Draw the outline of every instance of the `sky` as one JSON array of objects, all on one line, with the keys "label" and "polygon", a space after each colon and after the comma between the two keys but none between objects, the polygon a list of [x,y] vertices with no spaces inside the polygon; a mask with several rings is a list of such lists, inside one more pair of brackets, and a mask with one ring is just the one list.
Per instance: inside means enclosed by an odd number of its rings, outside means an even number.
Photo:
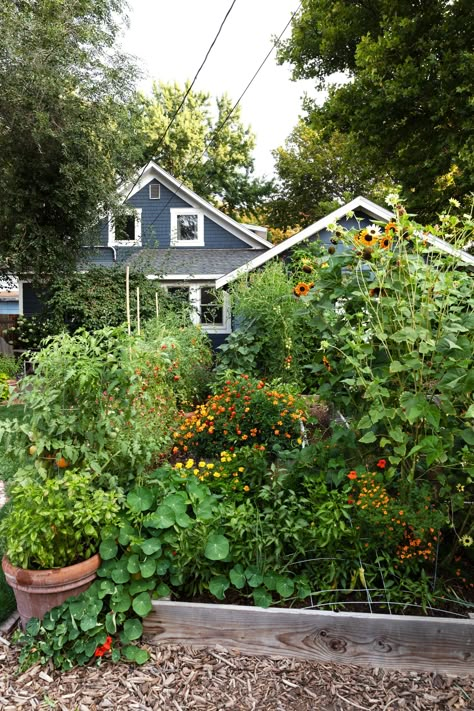
[{"label": "sky", "polygon": [[[145,75],[139,88],[149,94],[153,80],[180,83],[193,79],[231,4],[231,0],[129,0],[130,27],[123,32],[122,45],[124,49],[138,58],[138,63]],[[299,0],[237,0],[207,61],[199,76],[194,88],[218,97],[226,91],[234,102],[238,99],[272,46],[275,37],[280,34],[299,4]],[[245,125],[250,125],[256,135],[255,168],[257,175],[272,176],[274,163],[271,151],[284,143],[301,113],[301,99],[306,91],[311,96],[316,96],[313,83],[309,81],[291,82],[291,67],[277,65],[274,51],[241,101],[241,117]],[[291,34],[289,26],[283,39]]]}]

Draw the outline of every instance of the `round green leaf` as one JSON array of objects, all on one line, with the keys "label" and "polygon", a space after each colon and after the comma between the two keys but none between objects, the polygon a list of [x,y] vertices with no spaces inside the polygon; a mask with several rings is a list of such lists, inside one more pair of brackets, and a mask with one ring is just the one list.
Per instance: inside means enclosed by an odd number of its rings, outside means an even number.
[{"label": "round green leaf", "polygon": [[140,564],[140,571],[143,578],[149,578],[154,575],[156,568],[156,560],[150,558]]},{"label": "round green leaf", "polygon": [[209,583],[209,591],[218,599],[224,599],[225,595],[225,591],[228,589],[230,584],[228,579],[224,576],[220,575],[212,577]]},{"label": "round green leaf", "polygon": [[148,592],[143,592],[133,599],[132,606],[135,613],[141,617],[145,617],[152,609],[152,605],[150,596]]},{"label": "round green leaf", "polygon": [[117,555],[118,549],[117,544],[115,540],[111,538],[107,538],[101,542],[99,549],[99,553],[102,560],[109,560],[113,558]]},{"label": "round green leaf", "polygon": [[146,525],[154,528],[165,529],[170,527],[174,525],[176,519],[173,509],[168,506],[161,504],[156,510],[155,512],[150,515],[146,518]]},{"label": "round green leaf", "polygon": [[206,558],[210,560],[222,560],[226,558],[229,553],[229,542],[227,538],[220,534],[212,534],[208,537],[204,553]]},{"label": "round green leaf", "polygon": [[26,631],[29,635],[34,636],[38,634],[40,627],[41,624],[39,619],[35,618],[31,618],[27,623],[26,627]]},{"label": "round green leaf", "polygon": [[282,577],[277,580],[276,589],[279,595],[284,598],[290,597],[294,592],[294,583],[292,579],[286,577]]},{"label": "round green leaf", "polygon": [[118,584],[122,584],[128,582],[130,578],[130,574],[127,568],[127,559],[122,559],[115,565],[111,572],[111,576],[113,581]]},{"label": "round green leaf", "polygon": [[140,569],[140,563],[139,558],[137,554],[132,554],[128,559],[127,564],[127,568],[128,572],[132,574],[132,575],[138,573]]},{"label": "round green leaf", "polygon": [[267,592],[264,588],[260,587],[254,590],[252,595],[256,606],[262,607],[266,608],[270,606],[272,602],[272,598],[271,594]]},{"label": "round green leaf", "polygon": [[246,579],[243,568],[242,564],[238,564],[232,568],[229,573],[229,576],[232,583],[237,589],[242,589],[245,585]]},{"label": "round green leaf", "polygon": [[143,626],[139,619],[127,619],[124,624],[124,632],[129,642],[138,639],[142,636],[143,632]]},{"label": "round green leaf", "polygon": [[124,647],[122,651],[124,657],[128,660],[140,665],[145,663],[149,659],[149,655],[147,651],[138,647],[131,645]]},{"label": "round green leaf", "polygon": [[111,597],[111,606],[115,612],[125,612],[129,610],[131,605],[131,598],[129,594],[126,590],[121,589],[115,594]]},{"label": "round green leaf", "polygon": [[97,618],[94,614],[94,616],[90,615],[86,615],[81,619],[80,624],[81,629],[85,632],[86,632],[92,629],[97,626]]},{"label": "round green leaf", "polygon": [[149,510],[152,506],[154,501],[153,493],[147,488],[138,486],[129,492],[127,496],[127,502],[132,511],[137,512],[141,512]]},{"label": "round green leaf", "polygon": [[161,542],[155,538],[151,538],[144,541],[140,546],[144,553],[148,556],[161,551]]},{"label": "round green leaf", "polygon": [[160,583],[156,589],[153,595],[153,598],[156,599],[170,596],[171,591],[169,587],[164,583]]}]

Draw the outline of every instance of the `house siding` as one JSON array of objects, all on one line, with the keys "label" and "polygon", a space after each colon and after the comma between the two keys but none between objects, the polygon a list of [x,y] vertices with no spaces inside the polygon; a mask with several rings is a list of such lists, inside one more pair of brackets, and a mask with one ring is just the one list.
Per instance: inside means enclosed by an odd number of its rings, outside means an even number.
[{"label": "house siding", "polygon": [[0,300],[0,314],[19,314],[19,307],[18,300]]},{"label": "house siding", "polygon": [[[154,183],[158,184],[158,180],[153,180],[145,186],[128,200],[127,204],[141,210],[141,219],[142,247],[156,249],[170,249],[171,209],[176,208],[188,208],[192,206],[160,183],[160,199],[154,200],[149,199],[149,184]],[[210,248],[215,249],[225,249],[248,248],[248,244],[231,234],[225,229],[206,216],[204,216],[204,237],[205,245],[202,249]],[[141,247],[123,247],[117,246],[117,261],[121,263],[137,252]],[[101,224],[100,237],[100,244],[104,246],[108,245],[108,220],[103,220]],[[99,254],[100,264],[108,265],[110,261],[110,256]],[[179,246],[172,249],[179,249]]]}]

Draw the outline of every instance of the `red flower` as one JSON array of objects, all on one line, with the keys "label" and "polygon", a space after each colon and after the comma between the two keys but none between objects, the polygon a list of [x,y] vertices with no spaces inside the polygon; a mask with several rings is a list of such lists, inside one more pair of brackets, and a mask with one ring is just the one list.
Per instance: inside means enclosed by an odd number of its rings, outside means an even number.
[{"label": "red flower", "polygon": [[353,500],[349,498],[347,501],[347,502],[349,505],[354,503],[354,502]]},{"label": "red flower", "polygon": [[95,658],[96,657],[102,657],[106,652],[110,651],[112,644],[112,637],[108,636],[107,635],[106,642],[102,645],[97,647],[94,653]]},{"label": "red flower", "polygon": [[381,459],[377,462],[376,466],[381,469],[383,469],[386,467],[386,463],[387,464],[385,459]]},{"label": "red flower", "polygon": [[347,475],[350,480],[355,480],[357,477],[357,472],[353,470],[351,471],[350,471],[348,475]]}]

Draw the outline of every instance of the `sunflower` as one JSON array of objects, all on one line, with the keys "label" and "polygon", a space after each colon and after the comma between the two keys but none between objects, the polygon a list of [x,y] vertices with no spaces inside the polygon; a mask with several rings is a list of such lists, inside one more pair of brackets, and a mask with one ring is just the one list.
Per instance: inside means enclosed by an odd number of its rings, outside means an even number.
[{"label": "sunflower", "polygon": [[311,273],[313,270],[313,265],[311,259],[304,257],[301,260],[301,267],[303,271],[307,273]]},{"label": "sunflower", "polygon": [[366,246],[372,246],[378,242],[378,237],[368,232],[368,230],[364,230],[363,232],[366,233],[361,236],[361,244],[365,245]]},{"label": "sunflower", "polygon": [[386,235],[390,235],[392,233],[397,234],[398,232],[398,228],[397,224],[393,222],[388,222],[385,226],[384,230]]},{"label": "sunflower", "polygon": [[389,236],[385,236],[380,240],[379,245],[382,249],[386,249],[390,247],[392,240],[393,239]]},{"label": "sunflower", "polygon": [[364,229],[354,235],[354,241],[359,244],[365,244],[364,239],[368,232]]},{"label": "sunflower", "polygon": [[460,540],[461,544],[465,547],[470,547],[473,545],[474,541],[472,537],[473,536],[467,535],[463,535]]},{"label": "sunflower", "polygon": [[310,288],[309,285],[304,282],[299,282],[294,288],[294,294],[299,297],[302,296],[306,296],[309,292]]}]

